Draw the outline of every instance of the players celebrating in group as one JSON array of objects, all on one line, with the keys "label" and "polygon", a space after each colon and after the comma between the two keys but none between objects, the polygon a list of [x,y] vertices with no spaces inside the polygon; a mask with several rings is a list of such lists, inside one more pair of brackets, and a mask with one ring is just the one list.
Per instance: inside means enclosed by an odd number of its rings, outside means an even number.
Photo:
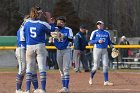
[{"label": "players celebrating in group", "polygon": [[[41,8],[39,7],[32,7],[30,13],[30,14],[26,19],[20,28],[17,33],[17,36],[18,46],[16,50],[16,55],[18,60],[19,66],[19,71],[16,77],[16,93],[30,93],[32,92],[30,91],[31,81],[34,87],[34,93],[46,93],[46,49],[45,45],[46,41],[46,34],[49,35],[54,38],[54,45],[56,46],[57,50],[57,61],[61,77],[62,85],[62,89],[61,89],[56,92],[63,93],[68,93],[69,91],[69,86],[70,74],[69,72],[71,64],[71,56],[72,52],[70,47],[71,47],[73,39],[73,33],[71,28],[67,27],[66,26],[66,17],[62,16],[57,17],[56,20],[56,25],[55,27],[54,21],[51,17],[50,13],[46,12],[42,12]],[[111,42],[109,33],[105,30],[103,30],[104,23],[102,21],[98,21],[97,23],[97,27],[98,29],[92,32],[90,39],[90,44],[95,44],[94,51],[93,56],[94,54],[94,66],[91,71],[91,75],[90,77],[89,84],[92,84],[92,81],[101,57],[102,57],[103,65],[104,81],[104,85],[113,85],[113,83],[109,82],[108,77],[108,58],[107,47],[109,44],[112,48],[113,47]],[[38,81],[36,69],[36,62],[38,65],[40,75],[40,79],[41,89],[38,89]],[[26,91],[24,92],[21,89],[22,82],[25,72],[26,74]]]},{"label": "players celebrating in group", "polygon": [[[46,93],[46,50],[45,46],[46,40],[46,34],[49,35],[51,35],[54,39],[54,43],[57,49],[57,58],[58,64],[60,71],[62,82],[63,88],[58,91],[59,92],[68,92],[69,82],[69,73],[71,58],[70,60],[71,56],[70,42],[71,42],[73,38],[73,34],[71,29],[67,27],[65,27],[65,24],[66,18],[61,16],[62,17],[58,17],[57,21],[57,25],[55,28],[54,23],[54,22],[48,12],[43,13],[40,7],[32,7],[30,13],[29,17],[24,23],[24,25],[22,25],[17,34],[18,47],[16,53],[18,55],[20,55],[20,57],[17,56],[19,64],[19,72],[17,75],[16,80],[16,84],[17,88],[16,89],[16,93],[27,93],[31,93],[30,89],[31,83],[32,81],[34,88],[34,93]],[[37,74],[35,73],[36,63],[37,62],[40,74],[41,88],[42,89],[38,89],[38,83]],[[24,75],[25,72],[26,74],[26,91],[24,92],[21,89],[22,82]],[[63,61],[66,60],[68,61]],[[26,59],[26,63],[25,61]],[[25,71],[26,69],[26,73]]]},{"label": "players celebrating in group", "polygon": [[[24,25],[20,31],[20,35],[17,36],[19,36],[18,41],[20,41],[21,45],[20,43],[19,47],[22,47],[26,48],[26,91],[23,93],[30,93],[30,89],[31,81],[35,81],[33,83],[34,89],[35,87],[34,93],[46,93],[46,50],[45,46],[46,40],[46,34],[50,35],[50,32],[55,31],[55,27],[53,22],[49,21],[51,20],[50,15],[46,13],[47,19],[48,23],[40,20],[42,18],[40,18],[43,14],[39,7],[33,7],[30,12],[30,17],[24,24]],[[35,79],[31,77],[36,77],[36,75],[34,75],[34,70],[36,65],[36,61],[37,61],[40,74],[41,84],[41,89],[38,89],[38,85],[37,78]],[[22,93],[21,88],[21,85],[18,79],[17,81],[17,87],[16,93]],[[17,79],[19,78],[21,77],[22,80],[22,78],[21,76],[17,75]],[[23,45],[23,41],[24,43],[25,41],[24,46]],[[19,87],[20,85],[20,88],[18,88]]]}]

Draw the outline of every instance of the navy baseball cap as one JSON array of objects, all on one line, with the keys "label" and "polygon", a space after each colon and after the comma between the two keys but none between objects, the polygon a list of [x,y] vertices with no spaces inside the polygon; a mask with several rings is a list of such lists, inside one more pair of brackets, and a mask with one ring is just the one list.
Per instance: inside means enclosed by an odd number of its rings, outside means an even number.
[{"label": "navy baseball cap", "polygon": [[97,20],[96,25],[101,24],[105,25],[104,24],[104,22],[102,21],[98,21]]},{"label": "navy baseball cap", "polygon": [[87,28],[86,25],[82,25],[84,24],[80,25],[81,30],[82,29],[86,29]]},{"label": "navy baseball cap", "polygon": [[57,20],[64,20],[62,21],[66,22],[66,17],[64,16],[61,16],[57,17]]}]

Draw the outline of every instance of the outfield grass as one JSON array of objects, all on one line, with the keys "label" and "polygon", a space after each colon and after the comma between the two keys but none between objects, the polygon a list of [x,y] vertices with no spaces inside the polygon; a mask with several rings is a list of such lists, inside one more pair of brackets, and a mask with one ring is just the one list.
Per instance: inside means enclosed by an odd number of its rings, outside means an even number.
[{"label": "outfield grass", "polygon": [[19,70],[16,68],[0,68],[0,72],[17,72]]}]

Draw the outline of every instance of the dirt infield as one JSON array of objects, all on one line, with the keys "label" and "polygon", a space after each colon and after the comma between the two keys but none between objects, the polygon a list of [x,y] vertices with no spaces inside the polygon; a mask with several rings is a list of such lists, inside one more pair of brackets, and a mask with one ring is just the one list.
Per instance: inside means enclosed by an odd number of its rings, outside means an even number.
[{"label": "dirt infield", "polygon": [[[88,84],[89,74],[90,73],[81,72],[83,73],[76,73],[72,71],[71,70],[70,85],[70,93],[140,93],[140,72],[122,72],[114,71],[109,73],[110,82],[111,80],[114,84],[114,86],[103,86],[103,75],[101,71],[97,72],[94,79],[94,84],[92,86]],[[15,93],[15,79],[16,73],[14,72],[0,72],[0,93]],[[61,88],[61,83],[60,78],[59,71],[55,71],[51,72],[49,71],[47,74],[47,93],[56,93],[57,90]],[[25,81],[24,79],[23,88],[24,90],[25,88]]]}]

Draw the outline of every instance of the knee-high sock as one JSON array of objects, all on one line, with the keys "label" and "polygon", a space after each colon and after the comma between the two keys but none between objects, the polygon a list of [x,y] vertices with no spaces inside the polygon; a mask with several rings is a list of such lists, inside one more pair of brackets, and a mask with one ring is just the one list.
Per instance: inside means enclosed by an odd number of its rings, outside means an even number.
[{"label": "knee-high sock", "polygon": [[22,83],[24,76],[25,75],[21,75],[17,74],[16,77],[16,90],[17,90],[21,89]]},{"label": "knee-high sock", "polygon": [[40,72],[41,85],[43,90],[46,90],[46,72]]},{"label": "knee-high sock", "polygon": [[103,71],[104,77],[104,81],[108,81],[108,67],[107,66],[103,66]]},{"label": "knee-high sock", "polygon": [[108,81],[108,72],[104,72],[104,81]]},{"label": "knee-high sock", "polygon": [[96,69],[95,71],[91,71],[90,73],[90,77],[92,80],[96,72]]},{"label": "knee-high sock", "polygon": [[68,88],[69,88],[69,81],[70,77],[69,79],[70,76],[69,75],[65,75],[64,80],[65,78],[65,87]]},{"label": "knee-high sock", "polygon": [[63,87],[65,87],[65,80],[64,76],[61,76],[62,84]]},{"label": "knee-high sock", "polygon": [[30,87],[32,78],[32,73],[26,73],[26,91],[30,91]]},{"label": "knee-high sock", "polygon": [[38,89],[38,81],[37,74],[33,74],[32,77],[32,83],[34,87],[34,89]]}]

